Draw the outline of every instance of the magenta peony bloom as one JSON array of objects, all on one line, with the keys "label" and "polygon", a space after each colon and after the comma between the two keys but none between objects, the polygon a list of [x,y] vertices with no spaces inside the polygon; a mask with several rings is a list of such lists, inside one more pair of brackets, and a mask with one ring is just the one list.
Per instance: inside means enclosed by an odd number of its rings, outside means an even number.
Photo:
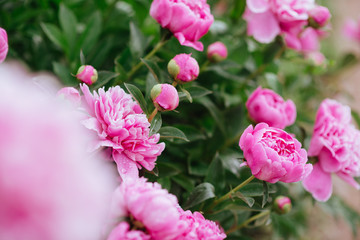
[{"label": "magenta peony bloom", "polygon": [[7,55],[8,51],[8,40],[7,33],[4,29],[0,27],[0,63],[4,61]]},{"label": "magenta peony bloom", "polygon": [[226,235],[221,227],[218,226],[215,222],[205,219],[203,215],[199,212],[195,212],[193,213],[189,210],[185,211],[180,208],[179,207],[179,211],[181,215],[181,219],[186,225],[185,229],[186,229],[184,233],[178,236],[175,240],[222,240],[226,238]]},{"label": "magenta peony bloom", "polygon": [[171,76],[177,81],[180,83],[184,83],[189,82],[194,80],[198,77],[200,69],[196,59],[192,58],[190,54],[186,54],[182,53],[184,54],[179,54],[175,56],[172,60],[169,61],[168,66],[168,71]]},{"label": "magenta peony bloom", "polygon": [[[111,218],[110,225],[116,226],[120,222],[124,222],[128,221],[134,227],[133,230],[142,231],[151,237],[152,240],[166,240],[173,239],[184,231],[185,224],[180,219],[180,214],[178,210],[178,205],[177,198],[166,190],[162,189],[158,183],[153,183],[147,182],[145,178],[126,178],[120,185],[115,192],[112,204]],[[122,240],[124,238],[109,238],[114,239]],[[136,234],[141,235],[138,232]]]},{"label": "magenta peony bloom", "polygon": [[250,95],[246,103],[247,108],[250,116],[254,121],[258,123],[263,122],[267,123],[269,126],[283,129],[287,126],[291,125],[295,122],[296,116],[296,107],[292,100],[283,101],[283,98],[270,89],[262,89],[260,85],[251,95]]},{"label": "magenta peony bloom", "polygon": [[150,171],[154,168],[157,157],[161,154],[165,147],[164,143],[158,143],[160,135],[156,134],[149,136],[149,130],[150,124],[137,103],[133,100],[131,96],[118,86],[110,88],[106,93],[103,88],[98,90],[98,93],[94,91],[94,95],[91,94],[87,85],[83,84],[80,87],[84,95],[87,104],[87,108],[90,116],[83,123],[85,127],[96,132],[99,138],[95,143],[93,149],[101,147],[109,147],[113,149],[112,155],[117,165],[120,176],[123,178],[127,176],[134,177],[138,177],[138,170],[142,167]]},{"label": "magenta peony bloom", "polygon": [[351,40],[358,42],[360,42],[360,19],[357,21],[356,21],[352,19],[348,19],[345,23],[343,27],[343,34],[348,38]]},{"label": "magenta peony bloom", "polygon": [[220,62],[226,59],[228,54],[227,48],[226,47],[223,43],[218,41],[209,45],[207,49],[207,57],[210,61],[215,62]]},{"label": "magenta peony bloom", "polygon": [[325,99],[321,104],[317,113],[314,130],[309,149],[309,156],[318,156],[318,162],[314,166],[314,170],[303,182],[304,188],[311,193],[316,200],[321,201],[327,201],[330,197],[332,193],[332,188],[331,173],[334,173],[354,187],[360,190],[360,185],[352,178],[360,175],[360,131],[356,129],[351,123],[351,109],[347,106],[341,104],[334,100],[329,99]]},{"label": "magenta peony bloom", "polygon": [[103,167],[104,162],[90,157],[85,148],[90,137],[80,124],[79,124],[72,108],[56,99],[48,96],[31,84],[31,77],[24,79],[25,74],[18,79],[19,73],[5,72],[9,69],[0,67],[0,75],[3,76],[0,91],[0,108],[2,112],[0,118],[0,239],[21,239],[34,240],[43,239],[52,240],[75,239],[83,240],[100,239],[102,235],[102,230],[114,188],[112,183],[113,179],[108,178],[113,175]]},{"label": "magenta peony bloom", "polygon": [[91,85],[96,82],[98,78],[98,74],[96,69],[93,66],[89,65],[82,65],[78,70],[76,77],[81,81],[87,84],[87,85]]},{"label": "magenta peony bloom", "polygon": [[181,45],[189,46],[199,51],[203,51],[203,44],[198,40],[207,33],[214,19],[210,11],[210,6],[206,2],[206,0],[154,0],[151,5],[150,14],[162,27],[170,30],[179,41]]},{"label": "magenta peony bloom", "polygon": [[160,111],[167,111],[176,109],[179,103],[179,98],[178,93],[175,87],[169,84],[157,84],[152,88],[151,93],[151,97],[156,108]]},{"label": "magenta peony bloom", "polygon": [[[316,28],[325,26],[330,17],[329,11],[324,7],[316,5],[313,0],[295,0],[291,1],[285,0],[247,0],[247,6],[244,17],[248,24],[247,32],[249,36],[253,36],[258,41],[264,43],[269,43],[274,40],[276,36],[283,35],[287,46],[300,52],[307,52],[308,48],[303,48],[302,40],[304,33],[307,29],[311,29],[315,31],[320,31],[309,26],[309,22],[312,22],[317,25]],[[322,33],[318,33],[311,38],[311,46],[317,46]]]},{"label": "magenta peony bloom", "polygon": [[240,139],[239,144],[240,148],[243,150],[247,165],[248,165],[252,173],[257,178],[272,183],[279,181],[286,182],[295,182],[303,180],[312,171],[312,164],[306,164],[307,160],[307,154],[305,149],[301,148],[301,143],[299,142],[289,134],[279,128],[270,127],[265,123],[260,123],[255,126],[254,130],[252,124],[245,130]]},{"label": "magenta peony bloom", "polygon": [[107,240],[151,240],[151,236],[142,231],[138,230],[130,230],[130,225],[126,222],[120,222],[111,232]]}]

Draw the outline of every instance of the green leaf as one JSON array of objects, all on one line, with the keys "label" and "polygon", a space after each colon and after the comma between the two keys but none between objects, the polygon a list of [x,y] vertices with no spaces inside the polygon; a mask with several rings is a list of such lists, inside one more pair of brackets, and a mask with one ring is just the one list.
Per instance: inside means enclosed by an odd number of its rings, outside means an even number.
[{"label": "green leaf", "polygon": [[86,60],[84,54],[82,50],[80,50],[80,61],[81,65],[86,65]]},{"label": "green leaf", "polygon": [[124,84],[125,86],[128,91],[138,103],[145,114],[148,115],[149,113],[147,109],[147,107],[146,102],[142,93],[136,86],[131,84],[125,83]]},{"label": "green leaf", "polygon": [[153,119],[152,119],[151,123],[150,130],[149,134],[150,136],[158,132],[162,125],[162,122],[161,113],[157,113]]},{"label": "green leaf", "polygon": [[49,24],[41,23],[41,27],[48,38],[56,45],[61,48],[65,51],[67,51],[68,46],[66,40],[64,36],[58,27],[53,24]]},{"label": "green leaf", "polygon": [[223,115],[213,102],[207,97],[203,97],[196,100],[196,101],[203,105],[206,109],[207,108],[211,115],[214,119],[222,133],[225,134],[224,121]]},{"label": "green leaf", "polygon": [[169,192],[171,188],[171,181],[170,177],[165,177],[163,178],[158,178],[157,181],[162,187],[163,188],[168,190]]},{"label": "green leaf", "polygon": [[269,197],[269,192],[268,185],[266,181],[263,181],[263,196],[262,203],[262,207],[264,207],[268,201]]},{"label": "green leaf", "polygon": [[157,82],[154,77],[152,73],[150,72],[149,71],[146,77],[146,99],[150,99],[151,98],[150,94],[153,87],[153,86],[157,84]]},{"label": "green leaf", "polygon": [[209,183],[205,182],[201,184],[195,187],[195,188],[191,193],[185,205],[184,209],[187,209],[192,207],[207,200],[215,197],[215,190],[213,185]]},{"label": "green leaf", "polygon": [[99,11],[95,11],[90,17],[86,25],[86,27],[83,33],[82,33],[78,44],[79,44],[78,48],[82,49],[87,55],[90,52],[97,42],[102,31],[102,19],[101,15]]},{"label": "green leaf", "polygon": [[90,87],[93,89],[97,89],[105,85],[111,80],[117,77],[120,74],[108,71],[99,71],[98,74],[98,80]]},{"label": "green leaf", "polygon": [[356,111],[352,110],[351,112],[352,116],[355,121],[357,126],[358,126],[359,129],[360,127],[360,116]]},{"label": "green leaf", "polygon": [[161,178],[165,177],[169,177],[177,175],[182,172],[181,171],[176,165],[170,163],[164,162],[157,162],[157,166],[159,173],[159,177]]},{"label": "green leaf", "polygon": [[202,97],[207,95],[212,94],[212,91],[209,90],[205,88],[200,86],[194,86],[196,85],[184,88],[189,92],[189,93],[193,99]]},{"label": "green leaf", "polygon": [[240,177],[240,165],[242,161],[241,158],[243,158],[243,155],[239,152],[237,152],[229,149],[224,152],[222,152],[219,156],[223,164],[224,168],[233,173],[235,176]]},{"label": "green leaf", "polygon": [[245,10],[246,5],[246,1],[236,0],[238,1],[235,1],[234,7],[231,12],[230,15],[233,19],[239,19],[242,15]]},{"label": "green leaf", "polygon": [[168,126],[161,128],[158,133],[160,133],[161,138],[170,139],[180,139],[189,142],[189,141],[184,133],[180,130],[174,127]]},{"label": "green leaf", "polygon": [[236,197],[244,201],[250,208],[254,205],[255,201],[255,199],[251,197],[248,197],[244,196],[241,192],[237,192],[233,194],[233,197]]},{"label": "green leaf", "polygon": [[180,97],[179,98],[180,100],[184,98],[185,97],[191,104],[193,101],[191,94],[185,89],[186,88],[181,87],[181,90],[183,94],[178,96]]},{"label": "green leaf", "polygon": [[207,176],[206,176],[204,181],[213,184],[216,188],[217,189],[223,189],[225,186],[225,172],[221,161],[219,157],[219,154],[216,154],[211,163],[208,169]]},{"label": "green leaf", "polygon": [[70,48],[70,52],[71,54],[74,49],[74,48],[77,38],[77,31],[76,27],[77,25],[77,21],[75,16],[74,13],[63,4],[60,4],[59,17],[59,21],[65,37]]},{"label": "green leaf", "polygon": [[60,63],[56,62],[53,62],[53,70],[57,76],[58,76],[65,86],[74,86],[78,84],[78,82],[75,78],[71,76],[70,71],[69,69]]},{"label": "green leaf", "polygon": [[[240,190],[240,191],[244,196],[249,197],[256,197],[263,196],[264,194],[264,187],[262,183],[249,183]],[[268,192],[271,193],[275,193],[277,189],[275,185],[272,184],[268,186]]]},{"label": "green leaf", "polygon": [[145,38],[139,28],[132,22],[130,22],[130,40],[129,44],[132,55],[137,59],[144,55],[146,44]]},{"label": "green leaf", "polygon": [[194,185],[192,181],[186,176],[182,174],[178,175],[175,176],[171,179],[182,187],[187,191],[190,192],[194,189]]},{"label": "green leaf", "polygon": [[154,63],[151,61],[141,58],[140,59],[145,65],[151,73],[158,84],[159,83],[160,83],[158,75],[159,76],[160,74],[160,70],[158,66]]}]

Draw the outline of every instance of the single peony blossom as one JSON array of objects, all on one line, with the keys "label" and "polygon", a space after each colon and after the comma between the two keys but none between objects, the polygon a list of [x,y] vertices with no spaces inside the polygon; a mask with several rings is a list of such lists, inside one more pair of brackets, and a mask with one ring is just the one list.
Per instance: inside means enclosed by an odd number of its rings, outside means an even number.
[{"label": "single peony blossom", "polygon": [[311,193],[316,200],[321,201],[327,201],[330,197],[332,193],[332,185],[331,174],[334,173],[341,178],[357,189],[360,189],[360,185],[352,178],[360,176],[360,131],[356,129],[351,123],[351,109],[347,106],[341,104],[334,100],[329,99],[325,99],[321,104],[317,113],[313,134],[308,152],[310,156],[316,156],[319,160],[314,166],[314,171],[308,177],[304,179],[303,184],[304,188]]},{"label": "single peony blossom", "polygon": [[0,63],[4,61],[7,55],[8,51],[8,40],[7,33],[4,29],[0,27]]},{"label": "single peony blossom", "polygon": [[270,89],[262,89],[260,85],[251,95],[250,95],[246,103],[246,107],[249,113],[251,119],[258,123],[263,122],[267,123],[269,126],[283,129],[287,126],[291,125],[295,122],[296,116],[296,107],[293,101],[291,100],[284,101],[283,98]]},{"label": "single peony blossom", "polygon": [[220,62],[226,59],[228,54],[227,48],[226,47],[223,43],[218,41],[209,45],[207,49],[207,58],[212,62]]},{"label": "single peony blossom", "polygon": [[73,109],[58,99],[50,97],[32,83],[32,77],[26,78],[27,73],[12,72],[6,67],[0,67],[0,72],[2,83],[0,90],[0,108],[2,112],[0,118],[0,239],[21,239],[34,240],[43,239],[52,240],[75,239],[83,240],[100,239],[114,187],[115,176],[111,179],[112,174],[103,166],[104,162],[90,156],[84,147],[91,137],[79,123]]},{"label": "single peony blossom", "polygon": [[151,93],[151,97],[156,108],[160,111],[167,111],[176,109],[179,103],[179,98],[178,93],[175,87],[169,84],[157,84],[152,88]]},{"label": "single peony blossom", "polygon": [[106,91],[102,88],[91,94],[87,85],[83,84],[79,86],[83,92],[89,115],[87,119],[82,122],[86,128],[96,132],[98,139],[96,140],[92,149],[94,150],[100,147],[108,147],[112,148],[112,155],[117,165],[119,173],[122,178],[129,177],[138,177],[138,169],[143,167],[149,171],[153,170],[157,157],[161,154],[165,147],[164,143],[158,143],[160,135],[156,134],[149,136],[149,132],[150,124],[147,119],[146,115],[142,113],[140,106],[132,99],[131,95],[126,93],[119,86],[113,87]]},{"label": "single peony blossom", "polygon": [[[119,228],[119,223],[127,223],[132,226],[132,232],[135,230],[136,233],[121,230],[127,234],[136,234],[140,236],[150,236],[152,240],[168,240],[173,239],[184,231],[185,224],[181,221],[178,206],[177,198],[166,190],[162,189],[158,183],[150,183],[144,178],[126,178],[120,185],[114,193],[113,201],[111,207],[110,226],[118,226],[115,228]],[[112,232],[109,239],[120,240],[124,238],[110,238],[110,237],[114,236]],[[140,230],[145,234],[139,234]],[[125,228],[123,224],[122,224],[121,228]]]},{"label": "single peony blossom", "polygon": [[203,51],[203,44],[198,40],[207,33],[214,20],[214,18],[210,11],[210,6],[206,2],[206,0],[154,0],[151,5],[150,14],[162,27],[170,30],[179,41],[181,45],[189,46],[199,51]]},{"label": "single peony blossom", "polygon": [[93,66],[89,65],[82,65],[78,70],[76,77],[81,81],[87,84],[87,85],[91,85],[96,82],[98,78],[98,74],[96,69]]},{"label": "single peony blossom", "polygon": [[274,206],[275,211],[279,214],[285,214],[291,211],[292,206],[290,198],[285,196],[279,196],[275,198],[273,206]]},{"label": "single peony blossom", "polygon": [[177,80],[180,84],[181,83],[189,82],[194,80],[198,77],[200,69],[196,59],[192,58],[190,54],[177,54],[173,59],[169,61],[168,66],[168,70],[169,74],[173,77],[176,82]]},{"label": "single peony blossom", "polygon": [[151,240],[151,236],[142,231],[138,230],[132,230],[130,229],[130,225],[126,222],[120,222],[111,232],[107,240]]},{"label": "single peony blossom", "polygon": [[218,226],[215,222],[205,219],[203,215],[199,212],[195,212],[193,213],[189,210],[185,211],[180,208],[178,208],[181,215],[180,218],[185,224],[185,231],[174,240],[222,240],[226,238],[226,235],[221,227]]},{"label": "single peony blossom", "polygon": [[306,164],[307,160],[307,154],[305,149],[301,148],[301,143],[299,142],[289,134],[278,128],[270,127],[265,123],[260,123],[255,126],[255,128],[251,125],[245,130],[240,139],[239,144],[240,148],[243,150],[246,163],[250,167],[252,174],[257,178],[272,183],[279,181],[285,182],[287,183],[301,181],[312,171],[312,164]]},{"label": "single peony blossom", "polygon": [[360,19],[356,21],[352,19],[347,19],[343,27],[343,34],[348,38],[351,40],[358,42],[360,42]]}]

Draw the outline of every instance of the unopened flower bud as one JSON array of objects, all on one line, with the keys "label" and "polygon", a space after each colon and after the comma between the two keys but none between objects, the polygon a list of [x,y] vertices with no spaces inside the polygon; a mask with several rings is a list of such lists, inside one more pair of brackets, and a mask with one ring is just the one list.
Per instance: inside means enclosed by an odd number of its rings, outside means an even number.
[{"label": "unopened flower bud", "polygon": [[176,109],[179,103],[179,98],[178,93],[175,87],[169,84],[157,84],[152,88],[151,93],[151,97],[156,108],[160,111],[168,111]]},{"label": "unopened flower bud", "polygon": [[194,80],[198,77],[199,73],[199,66],[197,62],[194,58],[191,57],[191,54],[177,54],[168,64],[168,70],[169,74],[173,77],[175,81],[177,81],[181,83],[193,81]]},{"label": "unopened flower bud", "polygon": [[330,12],[329,12],[328,8],[321,6],[316,6],[316,7],[310,10],[309,13],[309,23],[311,27],[317,28],[325,26],[328,22],[331,16]]},{"label": "unopened flower bud", "polygon": [[274,208],[277,213],[281,214],[285,214],[291,211],[292,206],[290,198],[289,198],[285,196],[279,196],[275,199],[274,204]]},{"label": "unopened flower bud", "polygon": [[0,26],[0,63],[4,61],[7,55],[8,51],[8,39],[6,31],[2,28]]},{"label": "unopened flower bud", "polygon": [[226,59],[228,54],[227,48],[226,47],[223,43],[218,41],[208,46],[207,51],[207,58],[212,62],[220,62]]},{"label": "unopened flower bud", "polygon": [[96,82],[98,78],[98,74],[96,69],[93,66],[89,65],[82,65],[79,69],[76,75],[77,79],[78,79],[83,82],[87,84],[88,85],[90,85]]}]

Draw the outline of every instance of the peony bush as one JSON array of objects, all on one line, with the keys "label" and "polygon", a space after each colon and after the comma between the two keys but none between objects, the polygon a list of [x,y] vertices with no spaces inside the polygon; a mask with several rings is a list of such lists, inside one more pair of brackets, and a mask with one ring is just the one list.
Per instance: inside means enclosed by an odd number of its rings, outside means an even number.
[{"label": "peony bush", "polygon": [[[310,224],[314,213],[326,211],[346,219],[355,231],[360,221],[360,214],[348,204],[352,196],[359,195],[360,157],[360,116],[329,79],[360,59],[354,53],[336,57],[331,50],[338,48],[325,40],[332,35],[333,7],[311,0],[219,0],[163,0],[45,1],[0,2],[0,76],[1,82],[0,94],[0,239],[195,240],[250,239],[314,239],[309,230],[326,231]],[[355,20],[348,20],[343,27],[344,38],[358,45],[360,28]],[[344,197],[339,190],[349,185],[352,192]]]}]

